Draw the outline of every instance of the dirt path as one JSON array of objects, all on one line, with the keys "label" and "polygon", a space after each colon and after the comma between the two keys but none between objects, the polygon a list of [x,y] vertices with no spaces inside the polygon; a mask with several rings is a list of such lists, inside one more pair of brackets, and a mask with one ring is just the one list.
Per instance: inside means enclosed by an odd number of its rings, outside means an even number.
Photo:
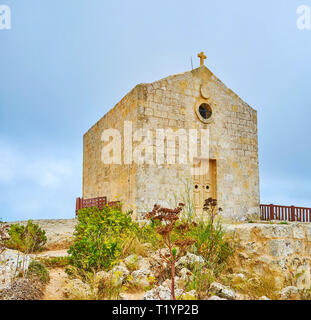
[{"label": "dirt path", "polygon": [[65,273],[64,269],[59,268],[57,269],[53,269],[49,270],[50,280],[48,284],[45,289],[43,300],[64,300],[64,299],[61,288],[63,287],[64,280],[68,279],[67,278],[67,274]]},{"label": "dirt path", "polygon": [[[49,269],[50,280],[46,287],[45,287],[43,299],[41,300],[64,300],[63,291],[64,284],[68,277],[68,276],[63,268],[56,268],[54,269]],[[68,255],[68,249],[63,249],[61,250],[55,250],[45,251],[34,256],[37,258],[63,257]],[[136,293],[126,293],[122,294],[125,301],[126,300],[141,300],[145,292],[138,292]]]},{"label": "dirt path", "polygon": [[[64,281],[69,278],[63,268],[56,268],[54,269],[49,269],[50,280],[45,289],[44,292],[43,300],[64,300],[64,298],[62,292],[62,288],[64,284]],[[36,255],[36,259],[37,258],[64,257],[69,255],[67,254],[68,249],[63,249],[61,250],[55,250],[45,251]]]},{"label": "dirt path", "polygon": [[68,249],[63,249],[61,250],[54,250],[44,251],[40,253],[34,254],[35,258],[43,258],[60,257],[64,257],[68,256]]}]

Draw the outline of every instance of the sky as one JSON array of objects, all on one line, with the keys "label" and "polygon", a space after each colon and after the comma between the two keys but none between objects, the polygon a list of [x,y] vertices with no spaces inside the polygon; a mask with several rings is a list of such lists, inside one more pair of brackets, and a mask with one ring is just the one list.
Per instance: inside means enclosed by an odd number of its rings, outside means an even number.
[{"label": "sky", "polygon": [[204,51],[207,55],[206,66],[245,101],[258,111],[259,150],[261,203],[270,203],[311,207],[311,150],[310,146],[311,126],[311,30],[298,30],[297,25],[297,7],[301,5],[311,6],[311,0],[263,0],[259,1],[239,0],[192,0],[149,1],[135,0],[26,0],[0,0],[0,5],[8,5],[11,9],[11,30],[0,30],[0,218],[6,221],[27,219],[74,218],[75,198],[82,195],[82,135],[138,83],[152,82],[170,75],[191,70],[191,56],[195,67],[199,66],[198,52]]}]

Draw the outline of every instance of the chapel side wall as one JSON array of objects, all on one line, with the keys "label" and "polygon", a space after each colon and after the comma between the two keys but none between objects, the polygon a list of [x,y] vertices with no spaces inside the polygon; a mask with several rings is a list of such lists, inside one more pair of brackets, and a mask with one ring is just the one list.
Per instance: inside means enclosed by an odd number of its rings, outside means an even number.
[{"label": "chapel side wall", "polygon": [[[210,159],[216,160],[217,170],[217,198],[220,206],[224,209],[223,216],[227,218],[242,219],[249,214],[259,212],[259,184],[257,130],[257,112],[250,107],[213,75],[205,66],[187,73],[169,77],[159,81],[144,86],[147,98],[140,103],[138,126],[155,129],[161,128],[184,129],[210,129]],[[171,207],[186,197],[188,187],[190,191],[188,195],[192,196],[193,184],[189,165],[167,165],[157,166],[145,164],[137,169],[136,173],[137,189],[136,200],[138,213],[142,215],[153,207],[155,203]],[[207,125],[199,121],[194,111],[194,106],[207,101],[213,107],[214,121]],[[201,94],[201,87],[203,83],[208,89],[209,98],[205,99]],[[154,139],[154,148],[157,146]],[[177,154],[178,144],[175,149]]]},{"label": "chapel side wall", "polygon": [[257,123],[257,112],[251,108],[229,89],[226,89],[226,95],[220,95],[219,99],[226,107],[223,111],[223,118],[222,127],[219,133],[219,145],[215,147],[216,157],[218,160],[218,195],[220,200],[220,206],[225,206],[224,217],[236,220],[244,220],[248,217],[255,218],[259,218],[260,204],[259,179],[258,146]]},{"label": "chapel side wall", "polygon": [[[131,166],[124,164],[123,144],[124,140],[123,133],[123,127],[124,121],[132,121],[134,131],[137,115],[136,105],[137,107],[137,91],[135,87],[130,93],[126,96],[111,110],[102,118],[84,135],[83,144],[83,198],[93,198],[107,195],[108,201],[120,201],[124,203],[124,209],[135,209],[135,205],[136,183],[135,179],[136,165]],[[118,129],[122,137],[122,164],[104,164],[101,159],[102,149],[107,143],[101,141],[102,132],[106,129]]]}]

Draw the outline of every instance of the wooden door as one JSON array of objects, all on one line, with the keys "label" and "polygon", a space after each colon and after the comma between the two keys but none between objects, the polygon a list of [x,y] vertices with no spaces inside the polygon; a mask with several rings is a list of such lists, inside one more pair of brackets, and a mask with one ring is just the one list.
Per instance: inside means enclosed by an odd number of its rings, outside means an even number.
[{"label": "wooden door", "polygon": [[198,165],[196,165],[196,175],[194,175],[193,181],[194,203],[195,209],[197,213],[203,213],[203,207],[205,200],[211,197],[212,198],[216,199],[216,160],[200,159]]}]

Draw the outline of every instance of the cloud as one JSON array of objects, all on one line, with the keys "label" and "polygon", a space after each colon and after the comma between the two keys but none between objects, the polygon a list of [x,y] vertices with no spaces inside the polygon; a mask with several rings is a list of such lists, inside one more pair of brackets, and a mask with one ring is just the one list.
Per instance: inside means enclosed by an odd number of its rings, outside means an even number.
[{"label": "cloud", "polygon": [[5,220],[10,221],[17,219],[58,218],[72,218],[74,215],[74,203],[75,197],[80,195],[81,176],[80,163],[79,157],[73,157],[69,155],[61,158],[50,155],[38,156],[36,150],[28,151],[30,150],[23,151],[12,144],[0,140],[0,190],[1,194],[0,203],[1,207],[7,209],[0,211],[0,217]]},{"label": "cloud", "polygon": [[54,188],[60,186],[64,178],[71,176],[73,173],[72,168],[73,164],[66,159],[59,159],[43,158],[37,159],[31,154],[24,154],[17,151],[17,149],[12,147],[5,143],[0,141],[0,184],[9,183],[15,183],[22,180],[26,180],[34,184],[47,188]]},{"label": "cloud", "polygon": [[42,187],[47,188],[55,188],[61,185],[63,180],[73,175],[72,166],[74,165],[67,160],[61,160],[42,159],[26,167],[24,172],[25,176],[34,182]]}]

